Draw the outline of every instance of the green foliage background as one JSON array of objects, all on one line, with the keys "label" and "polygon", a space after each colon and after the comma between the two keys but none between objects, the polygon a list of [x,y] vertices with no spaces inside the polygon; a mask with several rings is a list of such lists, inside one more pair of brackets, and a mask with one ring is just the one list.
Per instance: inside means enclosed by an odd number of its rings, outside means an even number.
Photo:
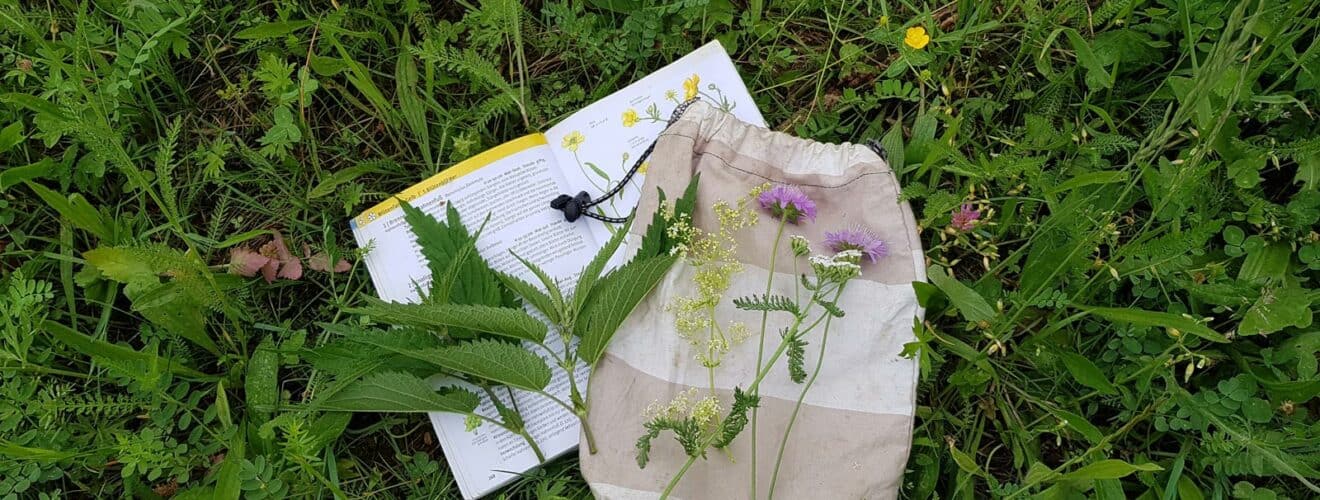
[{"label": "green foliage background", "polygon": [[[263,245],[277,229],[293,249],[355,259],[346,219],[361,209],[478,151],[545,126],[716,37],[729,49],[772,128],[825,142],[881,140],[919,216],[933,283],[916,288],[930,310],[908,352],[923,362],[914,444],[903,492],[906,497],[1313,498],[1320,489],[1320,381],[1315,311],[1320,300],[1320,126],[1320,5],[1313,1],[1141,0],[788,1],[730,0],[453,1],[274,2],[0,0],[0,498],[133,495],[211,498],[380,495],[428,498],[458,494],[424,417],[299,411],[326,381],[303,354],[337,336],[322,325],[353,321],[342,312],[373,292],[364,269],[267,282],[227,274],[230,249]],[[503,494],[521,499],[588,496],[572,459],[562,459],[512,486]],[[950,213],[965,203],[984,212],[970,233],[949,229]],[[905,46],[904,30],[920,25],[932,36],[924,49]]]}]

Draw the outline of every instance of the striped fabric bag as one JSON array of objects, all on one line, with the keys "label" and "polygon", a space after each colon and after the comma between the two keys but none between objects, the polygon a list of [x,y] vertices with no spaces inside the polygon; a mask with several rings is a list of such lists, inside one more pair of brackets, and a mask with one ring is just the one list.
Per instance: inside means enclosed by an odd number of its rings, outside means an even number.
[{"label": "striped fabric bag", "polygon": [[[838,305],[847,313],[831,327],[821,372],[806,397],[786,445],[777,483],[771,496],[769,485],[780,442],[803,385],[792,382],[781,362],[760,385],[756,498],[884,499],[897,497],[911,444],[918,367],[916,361],[899,356],[904,344],[913,340],[913,321],[922,314],[910,282],[925,279],[923,256],[911,209],[899,199],[899,184],[884,159],[864,145],[826,145],[751,126],[703,102],[696,102],[670,125],[656,142],[636,220],[649,221],[658,207],[656,187],[673,197],[681,193],[694,175],[700,174],[694,225],[708,232],[716,229],[711,207],[717,200],[735,201],[764,183],[796,185],[815,201],[819,212],[815,222],[786,226],[784,238],[797,233],[811,240],[815,252],[823,251],[824,232],[861,227],[878,234],[887,245],[888,256],[863,266],[862,276],[850,282]],[[599,451],[593,455],[581,450],[581,468],[598,499],[656,499],[688,457],[669,433],[655,440],[645,469],[638,466],[634,444],[644,432],[644,410],[654,402],[664,403],[693,387],[708,393],[708,371],[693,357],[694,348],[677,334],[674,314],[665,308],[675,297],[696,295],[692,267],[681,260],[623,324],[589,382],[590,421]],[[716,317],[741,319],[753,330],[753,338],[732,347],[715,373],[720,400],[726,412],[735,387],[755,379],[760,313],[735,310],[728,299],[765,292],[776,226],[764,215],[760,224],[737,233],[737,255],[745,270],[734,277]],[[691,467],[671,495],[672,499],[742,499],[751,497],[751,426],[730,445],[731,457],[715,450]],[[792,296],[794,290],[793,255],[782,243],[776,267],[775,293]],[[778,332],[789,324],[784,314],[770,314],[766,350],[779,344]],[[807,336],[807,371],[814,370],[819,347],[819,331]],[[800,272],[809,269],[805,257],[797,262]],[[644,224],[631,229],[640,236]]]}]

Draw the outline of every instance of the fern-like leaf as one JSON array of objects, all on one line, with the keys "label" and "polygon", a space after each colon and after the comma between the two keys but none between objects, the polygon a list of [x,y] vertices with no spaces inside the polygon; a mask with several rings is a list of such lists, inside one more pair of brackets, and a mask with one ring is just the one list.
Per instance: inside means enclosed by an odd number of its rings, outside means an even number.
[{"label": "fern-like leaf", "polygon": [[733,303],[738,309],[750,311],[761,311],[765,312],[776,311],[786,312],[795,315],[800,313],[798,306],[791,298],[781,295],[765,294],[740,297],[733,299]]},{"label": "fern-like leaf", "polygon": [[720,434],[712,444],[715,448],[726,448],[742,432],[749,420],[747,415],[751,409],[759,406],[759,396],[746,393],[739,387],[735,387],[734,394],[734,400],[728,416],[721,425]]}]

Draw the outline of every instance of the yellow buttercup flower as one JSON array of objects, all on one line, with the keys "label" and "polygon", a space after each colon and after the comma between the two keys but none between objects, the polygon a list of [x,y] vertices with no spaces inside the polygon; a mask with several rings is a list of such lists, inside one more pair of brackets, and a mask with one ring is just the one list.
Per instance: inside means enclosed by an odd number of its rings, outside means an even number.
[{"label": "yellow buttercup flower", "polygon": [[683,81],[684,95],[685,95],[684,100],[689,100],[697,96],[700,79],[699,75],[694,74],[689,78]]},{"label": "yellow buttercup flower", "polygon": [[645,175],[649,169],[649,161],[645,162],[643,162],[638,169],[637,172],[639,174]]},{"label": "yellow buttercup flower", "polygon": [[916,26],[907,29],[905,34],[904,43],[914,49],[922,49],[928,45],[931,39],[924,27]]},{"label": "yellow buttercup flower", "polygon": [[622,117],[622,125],[625,127],[632,127],[639,121],[639,117],[637,112],[634,109],[630,108],[623,112]]},{"label": "yellow buttercup flower", "polygon": [[562,139],[561,146],[566,149],[572,152],[576,152],[579,146],[585,141],[585,137],[578,131],[573,131],[567,135]]}]

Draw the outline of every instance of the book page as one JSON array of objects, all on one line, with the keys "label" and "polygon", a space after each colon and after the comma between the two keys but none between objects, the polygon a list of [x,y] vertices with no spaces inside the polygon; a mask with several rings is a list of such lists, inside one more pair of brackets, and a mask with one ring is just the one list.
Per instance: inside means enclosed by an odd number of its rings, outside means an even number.
[{"label": "book page", "polygon": [[[674,62],[571,115],[544,133],[569,185],[568,195],[586,190],[594,198],[602,195],[621,180],[637,159],[658,137],[665,127],[675,107],[689,98],[696,97],[733,114],[743,121],[764,127],[765,121],[724,48],[718,41],[713,41]],[[643,164],[638,174],[632,178],[619,195],[597,207],[602,214],[618,217],[629,215],[640,199],[645,170],[649,165]],[[605,242],[616,226],[595,221],[578,221],[592,228],[598,240]]]},{"label": "book page", "polygon": [[[398,194],[413,206],[443,221],[450,203],[459,211],[462,221],[472,231],[486,223],[477,243],[479,253],[496,269],[539,285],[539,281],[510,254],[510,250],[542,267],[551,276],[572,283],[601,246],[586,225],[565,223],[562,213],[548,209],[548,202],[568,187],[542,135],[534,134],[500,145],[452,167]],[[430,415],[446,457],[465,499],[477,498],[509,482],[539,463],[524,439],[487,422],[474,433],[466,431],[463,415],[435,414]],[[363,257],[381,299],[411,303],[419,299],[417,288],[429,289],[431,273],[395,198],[362,213],[351,222],[358,245],[371,250]],[[513,393],[528,428],[547,457],[562,455],[578,445],[579,424],[573,414],[543,397]],[[555,368],[555,377],[547,391],[566,401],[569,393],[567,376]],[[486,399],[477,411],[488,416],[496,416],[493,405]],[[575,375],[584,388],[587,375],[585,366]],[[457,382],[444,379],[433,381],[438,386]]]}]

